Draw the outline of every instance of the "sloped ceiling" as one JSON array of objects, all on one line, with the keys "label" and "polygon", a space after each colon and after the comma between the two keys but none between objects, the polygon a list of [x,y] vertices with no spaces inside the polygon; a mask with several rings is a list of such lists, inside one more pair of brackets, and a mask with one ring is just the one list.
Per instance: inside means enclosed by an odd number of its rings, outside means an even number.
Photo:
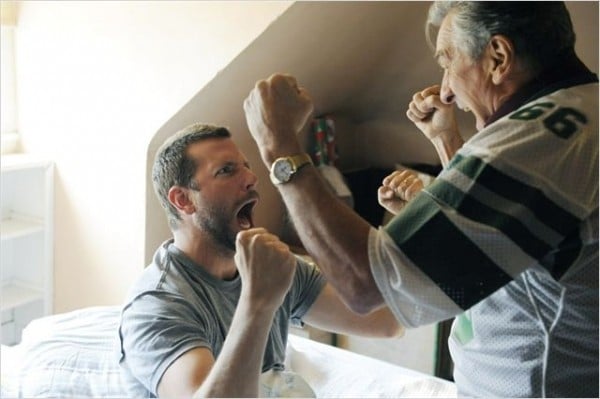
[{"label": "sloped ceiling", "polygon": [[[231,120],[233,116],[242,112],[241,104],[256,81],[276,72],[286,72],[296,76],[301,84],[308,88],[314,99],[317,114],[335,111],[352,114],[352,119],[359,122],[375,117],[389,106],[390,94],[420,89],[426,76],[430,76],[430,81],[437,81],[439,75],[424,41],[423,26],[429,2],[296,2],[227,67],[222,71],[158,132],[160,142],[177,127],[198,118],[212,120]],[[194,118],[185,120],[189,110]]]},{"label": "sloped ceiling", "polygon": [[[315,2],[295,2],[281,17],[276,20],[238,56],[161,128],[150,146],[151,152],[169,135],[186,124],[200,120],[222,123],[234,127],[236,120],[243,120],[241,104],[256,81],[277,72],[291,73],[309,90],[315,103],[316,114],[335,113],[359,124],[374,120],[406,120],[404,113],[413,93],[428,85],[439,82],[441,74],[425,41],[424,24],[430,2],[383,1]],[[598,71],[598,2],[568,2],[578,35],[579,48],[584,47],[583,59],[594,71]],[[245,124],[242,124],[243,135],[247,137]]]}]

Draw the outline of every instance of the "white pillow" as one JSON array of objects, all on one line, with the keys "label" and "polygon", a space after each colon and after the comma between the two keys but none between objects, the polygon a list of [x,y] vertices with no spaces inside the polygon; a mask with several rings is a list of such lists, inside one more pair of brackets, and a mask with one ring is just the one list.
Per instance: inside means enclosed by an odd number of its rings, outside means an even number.
[{"label": "white pillow", "polygon": [[92,307],[42,318],[33,321],[24,329],[22,342],[12,350],[19,352],[20,362],[12,365],[9,389],[17,391],[19,397],[69,397],[122,398],[128,396],[121,380],[118,362],[118,327],[120,311],[118,307]]}]

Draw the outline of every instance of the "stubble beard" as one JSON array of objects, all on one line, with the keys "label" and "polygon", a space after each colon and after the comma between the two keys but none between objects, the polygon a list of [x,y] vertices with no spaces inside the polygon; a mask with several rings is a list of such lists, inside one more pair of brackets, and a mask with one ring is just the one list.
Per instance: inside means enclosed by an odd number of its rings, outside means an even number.
[{"label": "stubble beard", "polygon": [[194,216],[194,222],[199,229],[206,232],[213,242],[217,251],[223,255],[232,256],[235,254],[236,246],[236,232],[232,231],[231,226],[232,220],[227,217],[227,213],[223,207],[212,207],[204,210],[201,214],[199,213]]}]

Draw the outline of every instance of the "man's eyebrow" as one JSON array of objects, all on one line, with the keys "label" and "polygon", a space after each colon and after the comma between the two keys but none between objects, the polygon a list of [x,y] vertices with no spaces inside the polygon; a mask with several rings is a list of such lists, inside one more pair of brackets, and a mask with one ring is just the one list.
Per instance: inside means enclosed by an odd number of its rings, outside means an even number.
[{"label": "man's eyebrow", "polygon": [[237,167],[241,165],[250,168],[250,165],[248,161],[227,160],[226,160],[221,163],[221,167],[226,167],[224,166],[233,167]]},{"label": "man's eyebrow", "polygon": [[221,167],[226,167],[224,166],[232,167],[236,167],[238,164],[239,163],[231,160],[227,160],[222,162],[221,163]]}]

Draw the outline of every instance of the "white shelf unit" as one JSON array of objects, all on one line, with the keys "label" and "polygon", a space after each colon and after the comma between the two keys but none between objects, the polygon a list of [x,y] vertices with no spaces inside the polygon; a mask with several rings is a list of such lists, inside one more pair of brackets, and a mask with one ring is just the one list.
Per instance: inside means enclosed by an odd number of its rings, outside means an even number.
[{"label": "white shelf unit", "polygon": [[2,328],[1,342],[7,346],[20,342],[22,329],[33,319],[52,313],[53,302],[53,207],[54,187],[53,176],[54,172],[52,162],[25,154],[2,155],[0,159],[1,170],[0,189],[1,198],[0,205],[1,211],[0,234],[1,256],[0,269],[0,305]]}]

